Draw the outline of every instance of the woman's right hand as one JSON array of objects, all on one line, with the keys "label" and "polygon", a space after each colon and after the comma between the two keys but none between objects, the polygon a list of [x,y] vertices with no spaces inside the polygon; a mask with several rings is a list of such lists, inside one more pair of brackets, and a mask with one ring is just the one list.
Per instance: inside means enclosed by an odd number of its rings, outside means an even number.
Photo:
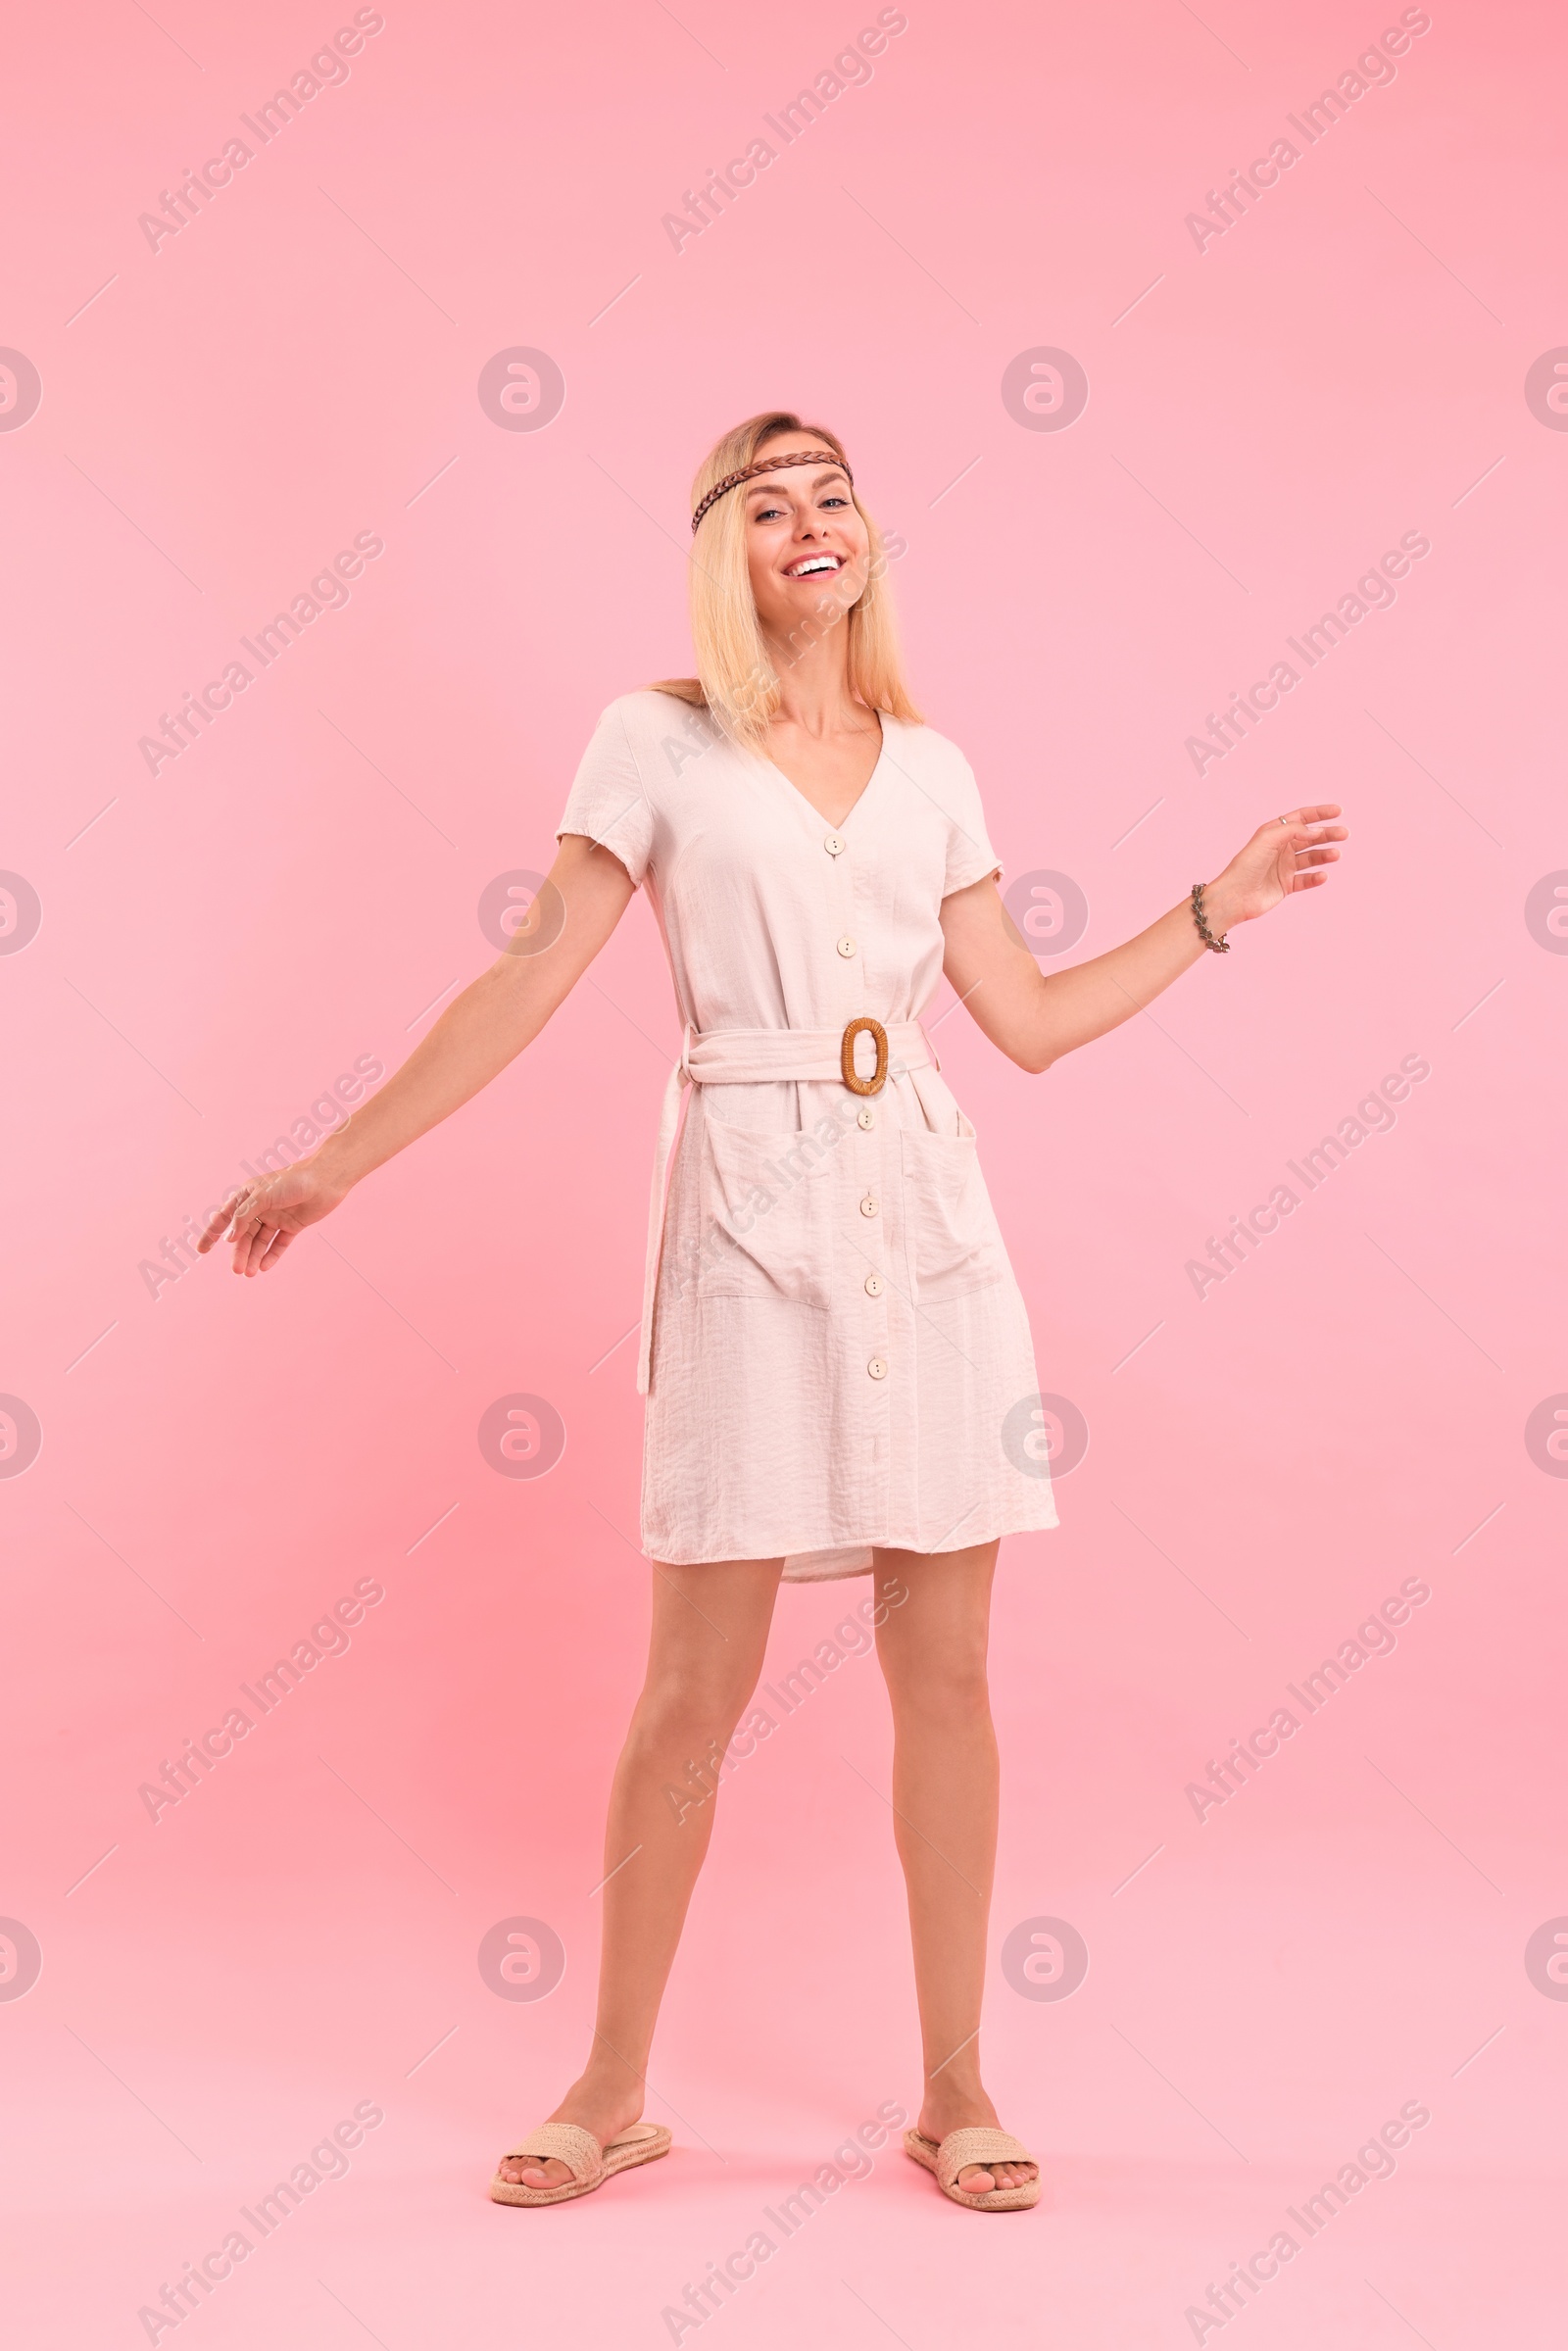
[{"label": "woman's right hand", "polygon": [[442,1120],[488,1084],[536,1036],[609,938],[636,891],[628,871],[614,854],[580,834],[566,834],[536,905],[544,908],[539,927],[515,934],[494,963],[459,995],[385,1086],[331,1134],[311,1157],[235,1189],[197,1240],[200,1254],[231,1238],[234,1273],[252,1275],[275,1267],[297,1234],[330,1214],[356,1183]]},{"label": "woman's right hand", "polygon": [[332,1182],[318,1155],[239,1187],[217,1211],[198,1240],[198,1252],[205,1253],[221,1239],[233,1238],[232,1271],[247,1276],[274,1268],[298,1233],[328,1215],[345,1196],[347,1186]]}]

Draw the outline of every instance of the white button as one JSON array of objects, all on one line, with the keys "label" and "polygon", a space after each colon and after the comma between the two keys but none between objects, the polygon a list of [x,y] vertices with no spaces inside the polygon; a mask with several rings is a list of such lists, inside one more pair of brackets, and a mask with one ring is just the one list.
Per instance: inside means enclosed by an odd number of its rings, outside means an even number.
[{"label": "white button", "polygon": [[875,1198],[869,1194],[863,1197],[859,1204],[859,1209],[862,1217],[873,1218],[879,1214],[879,1204]]},{"label": "white button", "polygon": [[885,1285],[882,1277],[877,1273],[873,1272],[866,1277],[864,1285],[865,1293],[874,1298],[881,1296]]},{"label": "white button", "polygon": [[858,1124],[863,1130],[869,1131],[875,1127],[875,1114],[872,1108],[868,1106],[861,1108],[858,1115]]},{"label": "white button", "polygon": [[826,852],[830,857],[838,857],[846,850],[847,844],[843,837],[835,833],[829,833],[825,838],[823,845]]},{"label": "white button", "polygon": [[887,1364],[882,1358],[873,1356],[867,1364],[868,1375],[874,1380],[880,1381],[887,1376]]},{"label": "white button", "polygon": [[857,952],[857,942],[852,936],[846,936],[840,938],[837,944],[837,951],[842,957],[849,958],[854,956]]}]

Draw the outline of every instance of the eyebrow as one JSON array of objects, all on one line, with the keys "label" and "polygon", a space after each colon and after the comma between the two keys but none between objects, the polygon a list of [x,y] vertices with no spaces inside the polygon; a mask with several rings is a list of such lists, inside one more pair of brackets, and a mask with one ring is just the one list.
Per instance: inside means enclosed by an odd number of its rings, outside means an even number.
[{"label": "eyebrow", "polygon": [[[844,469],[841,465],[835,465],[827,468],[817,476],[810,486],[814,490],[836,475],[842,479],[847,479]],[[748,485],[748,493],[770,490],[773,486],[765,480],[757,480]],[[792,470],[796,468],[781,468],[781,470]]]}]

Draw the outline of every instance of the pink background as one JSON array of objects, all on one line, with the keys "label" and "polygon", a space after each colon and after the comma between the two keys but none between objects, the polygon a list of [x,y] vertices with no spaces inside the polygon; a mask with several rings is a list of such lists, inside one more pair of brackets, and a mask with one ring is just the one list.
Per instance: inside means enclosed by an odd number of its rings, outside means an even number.
[{"label": "pink background", "polygon": [[[1152,919],[1282,807],[1343,800],[1355,840],[1334,887],[1278,914],[1104,1044],[1029,1082],[956,1015],[939,1033],[1031,1305],[1042,1376],[1091,1426],[1054,1532],[1004,1546],[994,1662],[1006,1777],[986,2046],[1004,2116],[1045,2159],[1044,2209],[1003,2229],[960,2216],[894,2150],[835,2195],[710,2325],[732,2343],[1192,2342],[1186,2311],[1409,2100],[1431,2124],[1233,2323],[1254,2346],[1525,2343],[1561,2299],[1551,2243],[1568,2012],[1524,1946],[1568,1906],[1563,1858],[1558,1465],[1526,1449],[1527,1416],[1561,1391],[1561,958],[1524,902],[1567,861],[1558,775],[1563,438],[1525,401],[1528,368],[1562,342],[1561,18],[1546,5],[1452,6],[1241,221],[1200,253],[1184,221],[1399,13],[1138,0],[1113,12],[911,0],[907,28],[718,221],[675,253],[661,220],[876,16],[809,3],[782,18],[698,0],[559,14],[388,0],[383,30],[186,228],[151,252],[137,219],[320,47],[331,10],[114,4],[19,23],[6,100],[6,344],[39,369],[42,405],[0,444],[7,695],[1,862],[39,894],[37,937],[2,956],[9,1274],[0,1386],[38,1415],[42,1452],[1,1488],[11,1825],[0,1909],[39,1938],[42,1976],[0,2015],[10,2085],[7,2196],[25,2219],[12,2331],[36,2347],[144,2342],[137,2313],[365,2099],[385,2123],[185,2324],[209,2346],[669,2341],[661,2314],[884,2102],[920,2094],[878,1673],[851,1661],[734,1776],[655,2052],[650,2114],[675,2128],[673,2159],[551,2216],[489,2206],[491,2160],[576,2070],[592,2006],[602,1805],[646,1637],[632,1349],[649,1154],[675,1026],[654,923],[640,903],[552,1031],[471,1109],[369,1182],[275,1279],[240,1290],[214,1259],[150,1292],[141,1267],[362,1054],[392,1067],[489,953],[474,909],[495,875],[539,867],[593,718],[616,693],[685,666],[686,484],[716,432],[779,401],[843,434],[870,509],[908,543],[895,573],[921,705],[973,759],[1007,872],[1065,871],[1089,898],[1088,954]],[[1432,552],[1243,745],[1198,777],[1183,743],[1409,530]],[[364,1577],[386,1595],[289,1699],[155,1826],[136,1790]],[[1432,1597],[1242,1793],[1199,1823],[1185,1789],[1412,1575]],[[137,742],[363,530],[385,552],[181,757],[150,776]],[[1409,1053],[1432,1074],[1249,1261],[1200,1301],[1184,1267]],[[486,1407],[520,1391],[561,1413],[565,1455],[538,1481],[498,1476],[475,1440]],[[513,345],[548,352],[567,389],[546,430],[501,431],[475,396],[484,363]],[[1007,364],[1040,345],[1074,354],[1092,389],[1070,430],[1022,430],[999,391]],[[500,1999],[475,1965],[481,1936],[514,1915],[547,1921],[567,1957],[548,1999]],[[1070,1999],[1022,1998],[999,1964],[1007,1932],[1040,1916],[1071,1922],[1091,1960]],[[768,1670],[788,1669],[867,1588],[786,1592]]]}]

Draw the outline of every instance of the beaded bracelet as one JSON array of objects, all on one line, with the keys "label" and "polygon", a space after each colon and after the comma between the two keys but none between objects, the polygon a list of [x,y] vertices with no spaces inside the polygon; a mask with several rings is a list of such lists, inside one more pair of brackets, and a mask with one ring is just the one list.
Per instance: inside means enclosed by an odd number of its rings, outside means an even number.
[{"label": "beaded bracelet", "polygon": [[1204,947],[1217,953],[1230,952],[1228,940],[1222,937],[1217,939],[1210,930],[1204,913],[1203,895],[1205,885],[1200,883],[1193,885],[1191,901],[1193,916]]}]

